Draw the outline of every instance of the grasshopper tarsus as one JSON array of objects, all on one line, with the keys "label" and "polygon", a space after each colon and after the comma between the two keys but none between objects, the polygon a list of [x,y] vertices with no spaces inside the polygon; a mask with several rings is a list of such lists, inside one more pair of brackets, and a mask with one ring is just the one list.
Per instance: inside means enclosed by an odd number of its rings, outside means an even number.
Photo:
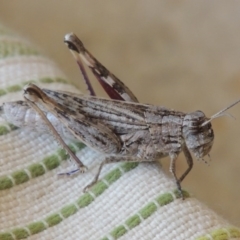
[{"label": "grasshopper tarsus", "polygon": [[88,192],[90,188],[98,182],[99,176],[103,166],[105,163],[105,161],[103,161],[100,165],[98,169],[97,173],[94,178],[93,181],[86,186],[84,187],[83,191],[84,193]]},{"label": "grasshopper tarsus", "polygon": [[84,173],[88,171],[88,168],[85,166],[81,167],[80,167],[79,171],[80,173]]},{"label": "grasshopper tarsus", "polygon": [[180,181],[178,180],[176,181],[177,189],[178,193],[180,198],[183,200],[185,199],[184,196],[183,191],[181,187]]},{"label": "grasshopper tarsus", "polygon": [[84,187],[82,191],[84,192],[82,193],[87,193],[90,189],[95,183],[91,184],[93,183],[88,184],[88,185]]},{"label": "grasshopper tarsus", "polygon": [[92,182],[83,188],[83,192],[85,193],[89,191],[91,187],[97,183],[99,181],[95,179],[92,181]]}]

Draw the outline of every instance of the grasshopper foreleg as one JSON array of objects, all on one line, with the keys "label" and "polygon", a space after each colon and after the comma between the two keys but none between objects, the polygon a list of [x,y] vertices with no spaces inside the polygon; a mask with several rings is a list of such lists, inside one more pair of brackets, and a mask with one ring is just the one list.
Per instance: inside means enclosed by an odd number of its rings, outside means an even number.
[{"label": "grasshopper foreleg", "polygon": [[169,170],[172,174],[175,180],[177,187],[177,188],[182,199],[184,199],[183,192],[182,193],[181,183],[183,180],[191,170],[193,166],[193,160],[191,155],[189,151],[185,145],[183,147],[183,152],[187,162],[188,166],[188,167],[185,171],[181,176],[180,178],[177,178],[176,173],[176,161],[178,156],[179,155],[174,153],[170,154],[170,166]]},{"label": "grasshopper foreleg", "polygon": [[182,182],[183,180],[188,174],[191,170],[193,166],[193,160],[191,155],[187,147],[184,144],[183,151],[184,155],[186,159],[188,166],[188,168],[186,170],[179,179],[179,182]]},{"label": "grasshopper foreleg", "polygon": [[180,181],[177,177],[176,172],[175,166],[176,168],[176,162],[178,155],[174,153],[171,153],[170,156],[170,165],[169,170],[170,172],[173,176],[175,180],[177,187],[178,190],[181,197],[182,199],[183,197],[183,195],[181,187]]}]

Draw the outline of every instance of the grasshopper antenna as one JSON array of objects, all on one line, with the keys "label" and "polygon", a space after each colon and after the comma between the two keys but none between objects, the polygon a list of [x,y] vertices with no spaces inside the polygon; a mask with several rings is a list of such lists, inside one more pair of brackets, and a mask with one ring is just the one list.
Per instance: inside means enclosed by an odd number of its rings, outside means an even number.
[{"label": "grasshopper antenna", "polygon": [[209,119],[203,123],[202,124],[201,126],[203,127],[204,126],[210,122],[214,119],[220,117],[224,115],[227,115],[232,117],[232,115],[225,113],[226,111],[234,106],[240,102],[240,99],[236,101],[225,108],[221,110],[212,116],[209,118],[211,119]]}]

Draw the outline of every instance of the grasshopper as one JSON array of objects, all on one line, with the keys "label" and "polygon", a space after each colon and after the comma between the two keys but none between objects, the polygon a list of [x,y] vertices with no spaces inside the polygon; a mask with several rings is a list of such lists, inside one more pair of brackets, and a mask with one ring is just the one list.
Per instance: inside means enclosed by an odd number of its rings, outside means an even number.
[{"label": "grasshopper", "polygon": [[[131,91],[113,74],[98,61],[85,47],[75,34],[71,33],[66,35],[64,40],[77,62],[89,91],[91,95],[84,95],[45,89],[41,89],[37,86],[33,84],[28,84],[24,89],[23,97],[26,101],[9,102],[2,105],[1,110],[6,120],[20,127],[26,125],[43,130],[43,126],[47,126],[61,145],[68,153],[73,160],[77,163],[78,168],[65,174],[71,174],[78,171],[85,172],[86,168],[79,158],[68,147],[63,140],[63,136],[68,132],[68,136],[73,136],[84,143],[88,146],[106,155],[105,159],[100,165],[96,175],[92,182],[84,188],[85,191],[98,181],[99,176],[104,164],[124,161],[141,162],[152,162],[164,157],[169,156],[170,160],[170,171],[175,181],[178,190],[183,199],[181,183],[191,170],[193,166],[193,162],[192,153],[198,160],[202,160],[204,156],[208,155],[212,147],[214,138],[214,134],[211,123],[212,119],[221,116],[227,110],[239,102],[239,100],[214,115],[210,118],[207,118],[202,111],[198,111],[187,113],[172,110],[164,107],[147,104],[138,103],[137,99]],[[111,99],[97,98],[84,68],[83,62],[87,65],[95,76]],[[178,178],[175,171],[176,161],[180,152],[183,152],[187,162],[188,166],[184,173]],[[36,111],[41,120],[37,126],[30,119],[35,118]],[[28,112],[28,118],[24,115]]]}]

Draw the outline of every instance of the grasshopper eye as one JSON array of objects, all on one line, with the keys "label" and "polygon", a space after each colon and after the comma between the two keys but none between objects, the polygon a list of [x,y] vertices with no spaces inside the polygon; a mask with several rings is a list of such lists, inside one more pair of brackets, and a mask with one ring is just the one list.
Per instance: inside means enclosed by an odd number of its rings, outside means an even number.
[{"label": "grasshopper eye", "polygon": [[214,138],[214,133],[210,122],[205,125],[202,126],[202,123],[206,121],[207,119],[203,112],[199,111],[195,111],[195,112],[190,113],[185,116],[183,122],[183,128],[182,130],[185,143],[188,149],[194,154],[197,159],[200,159],[209,153],[212,147]]}]

